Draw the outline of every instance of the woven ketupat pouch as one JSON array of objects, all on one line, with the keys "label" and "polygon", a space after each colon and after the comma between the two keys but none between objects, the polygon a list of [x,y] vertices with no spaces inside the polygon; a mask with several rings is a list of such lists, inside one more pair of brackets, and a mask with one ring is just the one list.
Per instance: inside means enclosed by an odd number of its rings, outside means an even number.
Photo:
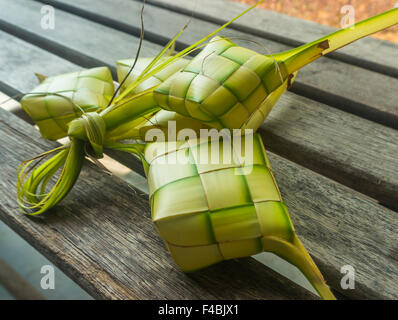
[{"label": "woven ketupat pouch", "polygon": [[[183,271],[193,271],[227,259],[249,256],[262,252],[267,245],[267,236],[278,237],[287,241],[293,241],[294,230],[274,179],[260,136],[250,136],[252,157],[246,157],[245,152],[249,137],[243,138],[240,156],[230,142],[220,142],[218,146],[211,146],[210,142],[191,141],[187,144],[183,142],[171,143],[152,143],[145,149],[145,157],[150,166],[147,172],[149,182],[152,217],[157,229],[170,251],[175,261]],[[213,153],[219,151],[219,161],[210,161]],[[229,143],[232,148],[224,148],[224,143]]]},{"label": "woven ketupat pouch", "polygon": [[155,91],[155,98],[159,105],[163,108],[203,122],[207,125],[219,129],[225,128],[238,129],[251,129],[256,130],[262,123],[276,102],[287,88],[288,84],[286,80],[288,76],[282,64],[277,67],[273,58],[259,54],[254,51],[238,46],[227,39],[220,37],[215,37],[209,43],[190,63],[172,77],[163,82]]},{"label": "woven ketupat pouch", "polygon": [[114,92],[114,85],[110,71],[106,66],[90,69],[47,78],[29,94],[25,95],[21,102],[24,109],[35,122],[38,126],[43,137],[48,139],[55,140],[63,137],[67,135],[68,129],[67,124],[82,114],[82,109],[86,112],[94,111],[100,108],[106,107]]}]

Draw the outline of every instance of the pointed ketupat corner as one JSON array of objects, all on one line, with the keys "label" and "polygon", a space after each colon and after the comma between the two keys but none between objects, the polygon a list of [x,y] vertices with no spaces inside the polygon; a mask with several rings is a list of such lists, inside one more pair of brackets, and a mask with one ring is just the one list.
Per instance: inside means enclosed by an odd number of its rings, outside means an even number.
[{"label": "pointed ketupat corner", "polygon": [[[187,26],[183,27],[154,59],[139,58],[117,62],[121,95],[116,96],[110,71],[106,66],[52,77],[38,76],[41,84],[21,100],[24,109],[39,127],[43,137],[53,140],[69,136],[70,143],[24,162],[19,166],[17,189],[19,205],[24,212],[31,215],[42,214],[57,204],[69,193],[80,173],[85,157],[100,158],[104,147],[136,154],[141,158],[149,181],[152,215],[154,223],[176,262],[185,271],[193,271],[224,260],[251,255],[265,250],[276,254],[298,267],[324,299],[335,299],[320,272],[296,235],[287,210],[282,200],[261,140],[258,135],[254,135],[251,163],[234,146],[229,149],[241,160],[226,164],[221,156],[218,163],[199,163],[194,156],[199,149],[208,159],[214,150],[208,148],[210,142],[192,139],[172,140],[167,134],[169,121],[174,121],[177,130],[190,129],[197,135],[204,129],[215,128],[221,130],[257,130],[280,97],[292,84],[301,68],[321,57],[357,40],[398,23],[398,9],[393,9],[305,45],[282,53],[263,55],[239,46],[228,39],[215,34],[263,1],[262,0],[196,43],[173,55],[170,51]],[[164,133],[165,141],[147,142],[150,130],[158,130]],[[178,157],[186,162],[160,163],[161,158]],[[48,189],[48,182],[60,171],[58,181]],[[185,57],[201,49],[200,53],[190,61]],[[125,139],[141,140],[135,144],[122,144]],[[248,166],[252,169],[242,174],[235,174]]]}]

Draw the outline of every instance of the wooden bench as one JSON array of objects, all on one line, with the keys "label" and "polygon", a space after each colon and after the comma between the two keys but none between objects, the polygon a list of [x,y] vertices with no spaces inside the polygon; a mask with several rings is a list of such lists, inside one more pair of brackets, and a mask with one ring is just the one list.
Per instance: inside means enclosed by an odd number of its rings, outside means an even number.
[{"label": "wooden bench", "polygon": [[[398,201],[398,107],[398,46],[375,39],[364,39],[359,42],[313,64],[302,71],[291,91],[283,97],[260,129],[283,196],[290,210],[297,232],[329,283],[339,297],[351,299],[398,299],[398,243],[396,234]],[[140,189],[134,192],[116,177],[110,177],[94,166],[86,165],[72,193],[43,220],[32,219],[21,214],[15,200],[16,168],[21,161],[54,147],[55,143],[43,140],[36,129],[8,111],[0,110],[0,218],[96,298],[131,299],[155,298],[182,299],[313,299],[317,297],[252,258],[228,261],[194,274],[185,275],[176,267],[152,226],[147,197]],[[115,74],[115,60],[133,56],[138,44],[140,2],[131,0],[104,0],[95,6],[88,0],[63,1],[36,1],[22,0],[14,2],[0,0],[6,10],[0,11],[0,90],[11,96],[17,93],[30,91],[37,83],[34,72],[50,75],[107,64]],[[274,52],[308,41],[328,32],[329,28],[263,10],[255,10],[221,33],[227,36],[254,40],[265,45]],[[165,42],[187,21],[193,8],[191,1],[175,0],[150,0],[145,13],[146,40],[142,49],[142,56],[154,56]],[[178,41],[177,49],[199,39],[242,9],[242,5],[221,0],[201,0],[200,13],[196,12],[190,26]],[[44,3],[55,6],[55,30],[43,30],[40,26],[40,9]],[[356,270],[355,290],[341,289],[341,268],[351,264]],[[134,156],[113,152],[110,156],[143,175],[142,167]],[[254,43],[243,43],[247,47],[260,50]],[[14,108],[13,112],[27,120],[23,113]]]}]

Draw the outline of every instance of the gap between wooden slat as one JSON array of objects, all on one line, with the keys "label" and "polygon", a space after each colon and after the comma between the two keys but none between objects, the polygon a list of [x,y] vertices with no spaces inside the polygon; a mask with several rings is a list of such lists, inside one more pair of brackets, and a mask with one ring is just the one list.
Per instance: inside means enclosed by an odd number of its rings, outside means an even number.
[{"label": "gap between wooden slat", "polygon": [[100,66],[107,66],[111,71],[113,77],[117,79],[116,69],[115,67],[93,57],[84,54],[80,52],[70,48],[66,46],[61,45],[20,27],[16,25],[12,24],[0,19],[0,29],[16,37],[41,48],[69,61],[81,66],[85,68],[92,68]]},{"label": "gap between wooden slat", "polygon": [[[333,107],[394,129],[398,130],[398,118],[393,115],[387,113],[370,107],[370,106],[334,94],[303,83],[299,80],[294,83],[291,91],[297,94]],[[140,30],[127,24],[108,17],[81,9],[68,4],[49,0],[35,0],[35,1],[48,4],[62,10],[115,29],[135,36],[139,36]],[[48,40],[34,34],[35,42],[30,40],[31,36],[24,36],[20,31],[15,33],[8,27],[6,31],[24,40],[33,44],[38,45],[55,54],[70,61],[88,68],[101,65],[106,65],[110,67],[112,74],[115,74],[115,68],[104,63],[100,63],[94,58],[83,55],[83,59],[76,58],[80,53],[70,49],[65,52],[72,52],[71,56],[65,55],[63,49],[58,50],[59,44],[51,44]],[[145,33],[145,39],[157,44],[163,45],[167,43],[169,39],[146,30]],[[175,49],[180,50],[188,46],[188,44],[177,41]],[[384,74],[386,73],[375,70],[364,64],[357,66]],[[156,6],[167,9],[168,6],[156,1]],[[180,10],[176,7],[175,11],[183,14],[187,14],[185,10]],[[243,32],[250,32],[239,28],[231,28]],[[337,59],[345,63],[356,65],[357,64]],[[347,55],[348,58],[357,61],[355,58]],[[220,24],[220,22],[212,21],[208,22]],[[281,43],[285,43],[274,39],[270,39]],[[2,28],[2,24],[0,19],[0,28]],[[263,36],[251,32],[254,35]],[[334,56],[329,54],[328,58]],[[393,70],[393,68],[388,68],[388,70]],[[89,62],[90,59],[94,60]]]},{"label": "gap between wooden slat", "polygon": [[[121,163],[118,155],[124,155],[125,159],[129,159],[128,163],[134,166],[139,165],[142,169],[142,164],[140,160],[131,154],[119,152],[115,153],[117,158],[110,157],[108,151],[100,162],[103,164],[111,171],[113,175],[118,177],[129,183],[134,182],[133,187],[141,191],[144,196],[148,194],[146,179],[139,175],[137,175],[131,165],[128,166]],[[283,277],[290,280],[304,290],[308,290],[312,293],[308,293],[309,296],[318,297],[318,296],[307,280],[303,280],[307,282],[303,285],[288,278],[282,271],[282,273],[267,265],[260,256],[260,253],[253,258],[272,270],[278,273]],[[1,92],[0,93],[0,104],[6,100],[8,101],[1,106],[7,111],[12,112],[18,108],[22,109],[19,103]],[[10,282],[5,282],[6,287],[10,289],[15,296],[19,298],[23,297],[22,293],[15,290],[13,286],[9,287]],[[336,297],[343,300],[349,299],[336,291]],[[287,261],[283,262],[289,266],[288,273],[292,272],[290,268],[296,269],[296,267],[290,265]],[[58,140],[59,143],[64,144],[67,140],[67,138],[63,138]],[[31,297],[35,299],[39,299],[39,295],[34,295],[33,291]],[[0,260],[0,280],[2,280],[2,274],[1,269],[2,265]],[[18,281],[17,287],[21,288],[22,281]],[[30,293],[24,297],[27,299],[30,297]],[[286,271],[286,266],[284,265],[282,269]],[[37,126],[34,127],[38,130]]]},{"label": "gap between wooden slat", "polygon": [[317,260],[317,263],[323,266],[324,266],[324,261],[321,261]]},{"label": "gap between wooden slat", "polygon": [[[328,58],[334,59],[383,74],[396,78],[398,78],[398,69],[380,64],[356,57],[340,52],[334,52],[329,54],[328,53]],[[247,33],[290,46],[296,47],[305,44],[305,43],[294,39],[271,33],[246,26],[241,25],[231,24],[228,28]],[[170,3],[166,4],[160,1],[154,0],[147,0],[148,3],[157,7],[170,10],[171,9],[175,12],[189,16],[193,13],[188,9],[183,8],[177,5],[174,5],[171,0]],[[227,20],[210,16],[196,11],[193,16],[202,20],[220,25],[222,25],[227,22]],[[44,3],[53,1],[40,0],[36,0]],[[141,2],[141,0],[130,0],[132,1]]]},{"label": "gap between wooden slat", "polygon": [[[379,200],[386,199],[395,199],[392,196],[391,188],[379,186],[376,182],[370,179],[366,180],[367,176],[362,179],[363,183],[352,184],[353,178],[359,179],[357,175],[353,175],[344,170],[340,170],[344,165],[344,160],[340,163],[342,167],[338,167],[331,165],[327,165],[328,161],[324,157],[318,164],[312,156],[308,156],[308,150],[310,153],[313,149],[300,149],[300,143],[289,141],[286,142],[291,144],[292,149],[296,148],[296,152],[291,152],[281,149],[285,148],[277,142],[284,138],[280,135],[272,139],[272,143],[268,138],[268,148],[277,154],[282,156],[334,180],[355,190]],[[113,156],[121,159],[119,161],[133,167],[135,171],[139,171],[143,175],[143,170],[140,161],[131,162],[131,157],[123,153],[119,152],[118,154]],[[262,133],[264,138],[273,133],[265,129]],[[52,40],[55,44],[59,44],[56,38]],[[311,87],[307,86],[308,90],[312,92]],[[389,201],[383,200],[383,203],[389,203]],[[358,120],[358,125],[362,123],[359,119]],[[73,50],[80,52],[79,48]],[[305,158],[303,152],[307,154]],[[87,20],[86,23],[92,23]],[[366,127],[366,122],[363,123]],[[320,155],[324,154],[321,151]],[[380,175],[379,178],[383,179]],[[83,24],[85,21],[81,21]],[[372,179],[375,176],[371,176]],[[389,191],[386,194],[385,191]],[[371,162],[368,163],[370,166]]]},{"label": "gap between wooden slat", "polygon": [[335,108],[346,112],[391,128],[397,130],[398,130],[398,117],[385,112],[380,111],[365,104],[351,100],[329,92],[321,90],[320,89],[304,83],[295,81],[289,91],[290,91],[296,94]]},{"label": "gap between wooden slat", "polygon": [[[383,199],[383,197],[370,193],[368,188],[360,187],[364,184],[359,184],[353,185],[347,182],[346,176],[342,175],[330,174],[332,171],[321,165],[315,165],[311,164],[307,161],[300,161],[300,157],[292,159],[287,158],[285,153],[276,148],[268,146],[268,150],[276,154],[289,160],[293,161],[333,180],[372,198],[381,205],[386,207],[394,211],[398,212],[398,208],[387,199]],[[141,161],[138,157],[128,153],[116,150],[105,149],[105,152],[109,157],[115,159],[120,163],[145,178],[145,173]],[[29,123],[33,124],[32,120],[25,112],[19,104],[14,106],[10,111]],[[7,90],[2,91],[10,96],[7,89],[9,89],[15,95],[21,96],[20,92],[4,84],[0,80],[0,88],[3,87]],[[267,133],[260,129],[259,131],[263,138],[266,142],[269,138]],[[2,100],[0,95],[0,102],[4,101]],[[20,101],[20,96],[16,100]],[[336,173],[335,169],[331,170]]]}]

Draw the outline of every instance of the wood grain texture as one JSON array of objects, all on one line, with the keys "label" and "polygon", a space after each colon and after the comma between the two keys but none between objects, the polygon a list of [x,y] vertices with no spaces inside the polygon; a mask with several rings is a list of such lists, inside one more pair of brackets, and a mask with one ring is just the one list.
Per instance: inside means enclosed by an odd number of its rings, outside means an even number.
[{"label": "wood grain texture", "polygon": [[0,30],[0,58],[1,62],[0,69],[0,81],[10,87],[20,92],[27,93],[38,85],[39,83],[35,73],[38,73],[50,76],[75,71],[82,68],[66,60],[60,58],[55,55],[51,54],[44,50],[6,33]]},{"label": "wood grain texture", "polygon": [[[398,166],[397,150],[398,131],[380,125],[292,93],[287,93],[280,100],[260,130],[262,134],[267,147],[281,155],[320,173],[347,185],[380,201],[392,207],[398,208],[398,171],[394,169]],[[28,92],[38,84],[34,73],[53,75],[78,70],[80,67],[12,36],[0,31],[0,56],[4,62],[0,69],[0,77],[1,81],[21,92]],[[103,39],[99,34],[97,40],[96,51],[93,46],[81,49],[94,51],[94,57],[100,59],[100,44]],[[123,163],[132,164],[124,156],[119,154],[119,160]],[[136,163],[132,169],[139,171],[143,174],[142,167]],[[116,46],[115,54],[123,55]],[[122,32],[115,31],[115,39]],[[111,63],[109,56],[107,62]],[[62,17],[57,18],[62,21]]]},{"label": "wood grain texture", "polygon": [[[398,129],[398,110],[395,102],[398,97],[395,89],[398,85],[398,78],[391,77],[333,59],[323,58],[305,67],[300,73],[292,90],[298,93],[319,101]],[[94,13],[137,28],[139,27],[139,20],[130,18],[132,14],[139,11],[141,7],[141,3],[135,1],[113,0],[102,0],[100,6],[93,7],[90,0],[76,0],[72,3],[64,0],[48,0],[44,2],[56,6],[60,4],[62,8],[77,8],[74,13],[79,13],[84,16],[85,12]],[[164,43],[174,35],[188,20],[189,16],[170,11],[154,6],[147,5],[145,13],[145,28],[147,32],[163,38],[162,43]],[[277,52],[292,48],[278,42],[265,40],[260,37],[233,29],[225,29],[219,33],[228,37],[235,37],[252,40],[260,44],[240,41],[244,46],[266,53],[261,44],[265,45],[272,52]],[[198,19],[192,19],[189,27],[179,38],[180,43],[185,46],[190,45],[216,29],[218,25]],[[398,59],[397,51],[392,48],[387,56],[391,59],[396,55]],[[371,87],[371,91],[362,89]],[[222,12],[218,11],[219,16],[223,16]],[[361,52],[362,56],[368,52]],[[116,6],[119,10],[113,10]]]},{"label": "wood grain texture", "polygon": [[[34,46],[26,42],[8,34],[0,31],[0,59],[3,63],[0,67],[0,82],[12,89],[12,93],[27,93],[39,84],[35,73],[45,74],[49,76],[80,70],[82,66],[79,66],[52,54],[40,48]],[[19,103],[13,104],[8,103],[0,106],[26,120],[32,122],[28,115],[22,109]],[[125,154],[114,150],[106,150],[110,156],[117,155],[119,162],[123,163],[127,162],[131,167],[132,163],[131,158],[125,159]],[[131,169],[144,175],[144,172],[140,161],[137,161]],[[0,104],[9,98],[0,93]],[[3,90],[7,92],[11,90]]]},{"label": "wood grain texture", "polygon": [[[0,217],[8,224],[48,257],[94,296],[105,298],[206,298],[284,298],[278,292],[281,282],[273,282],[261,271],[255,271],[259,266],[249,258],[247,271],[244,267],[247,259],[227,262],[187,277],[176,269],[152,227],[146,195],[132,192],[126,185],[90,166],[86,167],[74,189],[67,198],[41,221],[33,220],[20,214],[15,202],[15,169],[18,163],[31,155],[47,150],[55,145],[39,139],[38,133],[6,111],[0,111],[0,144],[1,166],[0,170],[1,192]],[[398,225],[395,213],[379,205],[362,195],[273,154],[268,153],[283,196],[290,210],[297,232],[332,287],[346,297],[368,299],[397,298],[398,273],[396,229]],[[340,268],[348,263],[356,269],[356,290],[345,291],[340,288]],[[238,293],[230,288],[219,288],[222,281],[238,290],[243,286],[247,292]],[[28,142],[22,150],[8,147],[17,145],[22,141]],[[200,289],[196,289],[189,279],[200,284]],[[232,276],[237,282],[229,283]],[[261,292],[269,288],[268,294]],[[188,292],[180,293],[187,287]]]},{"label": "wood grain texture", "polygon": [[[395,299],[398,276],[398,263],[396,257],[398,242],[395,229],[397,225],[396,213],[381,206],[365,196],[299,166],[272,153],[268,152],[282,194],[290,210],[296,230],[331,286],[335,289],[338,295],[355,299]],[[341,277],[340,268],[344,265],[352,265],[356,271],[356,290],[342,290],[340,286]],[[386,273],[379,278],[375,277],[381,272]],[[136,163],[137,159],[131,156],[132,163]],[[127,164],[128,156],[123,157]],[[363,282],[358,286],[358,281]]]},{"label": "wood grain texture", "polygon": [[[282,292],[281,283],[287,280],[264,276],[264,268],[250,259],[227,262],[188,277],[178,273],[152,228],[145,196],[134,194],[117,179],[109,179],[93,167],[85,170],[75,190],[47,219],[38,223],[18,214],[15,202],[15,169],[18,162],[51,147],[12,116],[0,111],[5,116],[0,122],[1,129],[7,134],[1,134],[0,139],[7,140],[0,149],[0,181],[1,205],[0,216],[9,224],[96,297],[108,298],[183,297],[265,298],[302,297],[303,292],[287,294],[290,289]],[[398,275],[396,230],[398,226],[395,212],[386,209],[365,196],[271,153],[270,158],[278,181],[295,223],[297,232],[332,286],[350,298],[397,298]],[[359,177],[371,172],[365,180],[372,181],[374,173],[387,185],[395,163],[394,149],[389,146],[396,133],[384,127],[344,113],[313,101],[288,94],[284,106],[274,111],[269,119],[271,131],[263,131],[264,138],[272,149],[305,164],[312,161],[308,166],[334,177],[347,177],[347,184],[360,181]],[[48,58],[47,73],[75,67],[64,60],[17,39],[0,33],[0,36],[9,37],[11,42],[0,41],[1,53],[11,49],[15,56],[4,54],[6,63],[0,67],[1,82],[11,82],[9,72],[13,75],[13,87],[28,88],[24,78],[18,76],[18,70],[31,63],[30,71],[37,63],[45,69]],[[354,266],[357,272],[356,289],[351,292],[340,289],[340,267],[347,264]],[[98,58],[102,48],[80,47],[66,38],[51,39],[40,35],[39,44],[44,37],[51,48],[55,43],[74,46],[77,53],[84,52],[101,61],[109,58]],[[368,154],[363,137],[367,132],[375,133],[367,143],[372,145]],[[21,140],[31,142],[22,150],[14,151]],[[293,131],[292,135],[279,133],[284,128],[289,131],[289,125]],[[219,287],[220,281],[225,281],[229,287]],[[120,32],[112,30],[115,40]],[[170,275],[172,282],[165,287]],[[331,168],[335,168],[336,176],[331,173]],[[388,161],[385,170],[382,161]],[[101,42],[101,32],[96,41]],[[28,49],[25,59],[23,49]],[[243,286],[245,293],[238,292]],[[235,283],[228,283],[232,277]],[[393,189],[396,184],[393,176]]]},{"label": "wood grain texture", "polygon": [[334,110],[323,104],[315,103],[307,98],[298,96],[288,92],[281,99],[259,130],[267,147],[272,151],[354,189],[370,196],[391,207],[398,209],[398,131],[338,110]]},{"label": "wood grain texture", "polygon": [[[248,33],[293,46],[297,46],[318,39],[335,31],[337,29],[310,21],[267,10],[262,9],[251,12],[237,20],[231,27],[243,32]],[[374,71],[383,73],[394,77],[398,77],[398,45],[390,42],[368,37],[339,50],[331,55],[333,58],[366,68]],[[216,23],[220,25],[237,15],[249,6],[229,0],[203,0],[197,1],[175,0],[148,0],[148,3],[165,8],[172,11],[190,15],[194,12],[194,16],[206,21]]]},{"label": "wood grain texture", "polygon": [[95,298],[110,299],[315,299],[315,296],[251,258],[226,262],[200,272],[188,275],[181,272],[175,265],[154,228],[150,216],[147,195],[131,190],[122,180],[109,176],[91,165],[86,165],[77,184],[65,200],[41,219],[24,216],[19,210],[15,197],[16,166],[22,161],[57,145],[41,139],[38,131],[7,111],[0,109],[0,218],[86,290]]},{"label": "wood grain texture", "polygon": [[[18,91],[8,86],[6,86],[12,90],[9,90],[15,92],[15,95],[12,95],[15,99],[10,98],[9,96],[0,91],[0,107],[18,116],[18,117],[31,124],[35,123],[22,108],[20,104],[16,99],[21,98]],[[2,90],[2,84],[0,81],[0,90]],[[8,93],[11,94],[11,92]]]},{"label": "wood grain texture", "polygon": [[[116,33],[110,28],[62,11],[56,9],[55,16],[56,25],[54,29],[42,29],[40,22],[42,18],[41,10],[42,4],[32,1],[26,0],[12,1],[0,0],[0,6],[8,9],[0,11],[0,27],[8,32],[13,34],[35,44],[48,51],[51,51],[75,63],[85,67],[92,67],[95,65],[108,65],[115,69],[115,61],[123,58],[134,57],[136,53],[138,45],[138,38],[128,34],[120,32]],[[160,46],[144,40],[142,48],[142,54],[146,56],[155,56],[159,51]],[[130,19],[138,20],[139,16],[137,12],[130,15]]]}]

